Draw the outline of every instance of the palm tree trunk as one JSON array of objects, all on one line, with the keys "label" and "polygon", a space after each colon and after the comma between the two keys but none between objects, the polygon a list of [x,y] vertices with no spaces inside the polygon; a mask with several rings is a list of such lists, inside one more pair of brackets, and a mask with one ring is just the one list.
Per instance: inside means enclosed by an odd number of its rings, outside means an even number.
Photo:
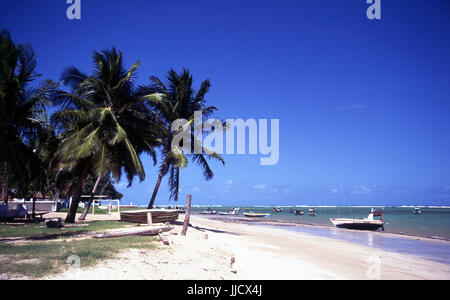
[{"label": "palm tree trunk", "polygon": [[152,209],[155,201],[156,200],[156,196],[158,192],[163,176],[167,173],[167,170],[169,162],[168,157],[166,157],[164,162],[160,173],[156,184],[153,192],[152,197],[149,204],[147,208],[150,209]]},{"label": "palm tree trunk", "polygon": [[6,204],[8,203],[8,166],[6,161],[3,163],[1,167],[0,176],[0,201],[1,201]]},{"label": "palm tree trunk", "polygon": [[75,223],[76,214],[78,209],[79,200],[81,196],[85,180],[90,167],[90,163],[88,163],[82,173],[74,189],[74,191],[72,197],[72,201],[71,201],[68,214],[67,214],[65,222],[68,223]]},{"label": "palm tree trunk", "polygon": [[90,199],[89,200],[86,204],[84,210],[78,220],[85,220],[86,216],[88,213],[93,201],[99,184],[103,176],[98,176],[98,177],[92,191],[90,195]]}]

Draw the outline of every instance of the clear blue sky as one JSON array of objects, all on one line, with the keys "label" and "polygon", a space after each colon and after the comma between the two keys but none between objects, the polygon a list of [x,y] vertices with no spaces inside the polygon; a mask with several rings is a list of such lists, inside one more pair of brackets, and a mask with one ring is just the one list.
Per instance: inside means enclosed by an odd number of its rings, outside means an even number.
[{"label": "clear blue sky", "polygon": [[[8,28],[17,43],[32,43],[38,57],[38,71],[46,78],[58,80],[64,67],[74,65],[88,73],[92,68],[91,51],[116,47],[124,52],[127,66],[140,59],[139,83],[147,83],[150,75],[163,76],[168,69],[187,67],[192,71],[197,84],[208,77],[213,84],[207,98],[209,103],[220,108],[219,118],[280,118],[280,162],[274,166],[259,166],[259,156],[225,156],[227,167],[214,163],[215,178],[208,182],[203,180],[199,169],[193,165],[182,171],[182,204],[187,193],[192,193],[194,204],[264,205],[319,204],[325,205],[426,204],[450,205],[450,0],[382,0],[382,20],[367,20],[365,0],[228,1],[156,1],[82,0],[82,20],[67,20],[65,0],[37,1],[28,0],[12,1],[0,0],[0,28]],[[129,188],[120,183],[116,186],[124,195],[124,202],[147,204],[158,173],[149,158],[143,157],[148,179]],[[158,196],[157,204],[170,204],[165,180]]]}]

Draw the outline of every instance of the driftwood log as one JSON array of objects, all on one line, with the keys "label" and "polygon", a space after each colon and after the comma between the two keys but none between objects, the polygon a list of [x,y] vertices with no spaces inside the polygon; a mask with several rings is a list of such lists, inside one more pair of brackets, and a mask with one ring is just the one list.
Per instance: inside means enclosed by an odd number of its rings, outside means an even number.
[{"label": "driftwood log", "polygon": [[130,229],[125,230],[123,229],[119,231],[113,231],[102,233],[103,234],[94,235],[93,238],[101,239],[102,238],[111,238],[137,235],[138,236],[148,236],[157,235],[163,232],[166,232],[171,230],[175,227],[171,226],[141,226],[143,227]]}]

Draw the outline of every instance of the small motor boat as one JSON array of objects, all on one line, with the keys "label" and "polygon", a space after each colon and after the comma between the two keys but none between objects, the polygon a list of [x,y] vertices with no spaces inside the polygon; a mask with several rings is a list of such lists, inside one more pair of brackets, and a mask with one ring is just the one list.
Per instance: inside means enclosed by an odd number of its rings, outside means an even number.
[{"label": "small motor boat", "polygon": [[299,210],[295,210],[294,214],[295,212],[295,215],[304,215],[304,212]]},{"label": "small motor boat", "polygon": [[[361,230],[371,230],[384,229],[383,212],[381,211],[376,211],[372,208],[368,217],[364,219],[356,219],[334,218],[329,219],[336,228],[341,228]],[[374,220],[374,216],[378,216],[382,218],[378,220]]]},{"label": "small motor boat", "polygon": [[420,214],[423,212],[419,209],[421,208],[416,207],[416,209],[415,207],[413,213],[416,214]]},{"label": "small motor boat", "polygon": [[175,209],[181,214],[187,213],[186,212],[186,211],[184,207],[180,207],[176,206]]},{"label": "small motor boat", "polygon": [[200,212],[200,214],[209,215],[217,214],[217,211],[210,209],[212,208],[208,208],[204,211]]},{"label": "small motor boat", "polygon": [[270,213],[256,213],[250,210],[247,210],[249,211],[243,213],[246,217],[259,218],[266,217],[270,216]]},{"label": "small motor boat", "polygon": [[283,210],[283,209],[279,207],[273,207],[272,212],[276,213],[284,211]]},{"label": "small motor boat", "polygon": [[220,212],[217,214],[222,215],[239,215],[240,208],[234,208],[231,211],[227,212]]}]

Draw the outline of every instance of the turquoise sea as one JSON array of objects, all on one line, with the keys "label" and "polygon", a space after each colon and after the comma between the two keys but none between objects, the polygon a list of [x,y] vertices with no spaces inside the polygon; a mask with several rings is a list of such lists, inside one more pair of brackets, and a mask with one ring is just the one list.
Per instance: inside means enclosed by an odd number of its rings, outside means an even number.
[{"label": "turquoise sea", "polygon": [[[384,211],[385,232],[358,231],[334,228],[329,219],[334,217],[351,218],[364,218],[368,216],[371,207],[325,207],[321,206],[289,207],[281,207],[284,211],[276,213],[272,212],[272,207],[246,207],[242,206],[240,216],[228,216],[212,215],[207,217],[239,222],[248,222],[255,225],[277,227],[282,229],[298,231],[310,234],[339,239],[372,247],[408,254],[418,255],[434,261],[450,264],[450,207],[420,207],[423,214],[413,214],[414,207],[372,207]],[[260,219],[248,218],[242,215],[243,208],[248,208],[258,213],[270,213],[269,217]],[[208,206],[217,212],[228,212],[233,207],[224,206]],[[192,207],[193,215],[205,210],[207,206]],[[289,213],[290,208],[304,211],[305,215],[301,216]],[[316,217],[308,216],[308,208],[316,208]],[[425,237],[429,239],[422,239],[418,237]]]},{"label": "turquoise sea", "polygon": [[[420,207],[422,214],[413,214],[414,207],[372,207],[384,211],[385,232],[441,239],[450,240],[450,207]],[[241,216],[244,208],[248,208],[260,213],[270,213],[270,216],[264,219],[293,223],[307,224],[332,227],[330,218],[340,217],[343,218],[363,218],[367,217],[370,211],[371,207],[342,207],[304,206],[281,207],[284,211],[276,213],[272,213],[272,207],[255,207],[241,207]],[[233,207],[223,206],[211,206],[212,209],[218,212],[231,210]],[[300,210],[305,212],[305,215],[301,216],[289,213],[291,208]],[[308,208],[316,208],[316,217],[308,216]],[[206,209],[206,205],[201,207],[193,207],[192,211],[197,213]]]}]

